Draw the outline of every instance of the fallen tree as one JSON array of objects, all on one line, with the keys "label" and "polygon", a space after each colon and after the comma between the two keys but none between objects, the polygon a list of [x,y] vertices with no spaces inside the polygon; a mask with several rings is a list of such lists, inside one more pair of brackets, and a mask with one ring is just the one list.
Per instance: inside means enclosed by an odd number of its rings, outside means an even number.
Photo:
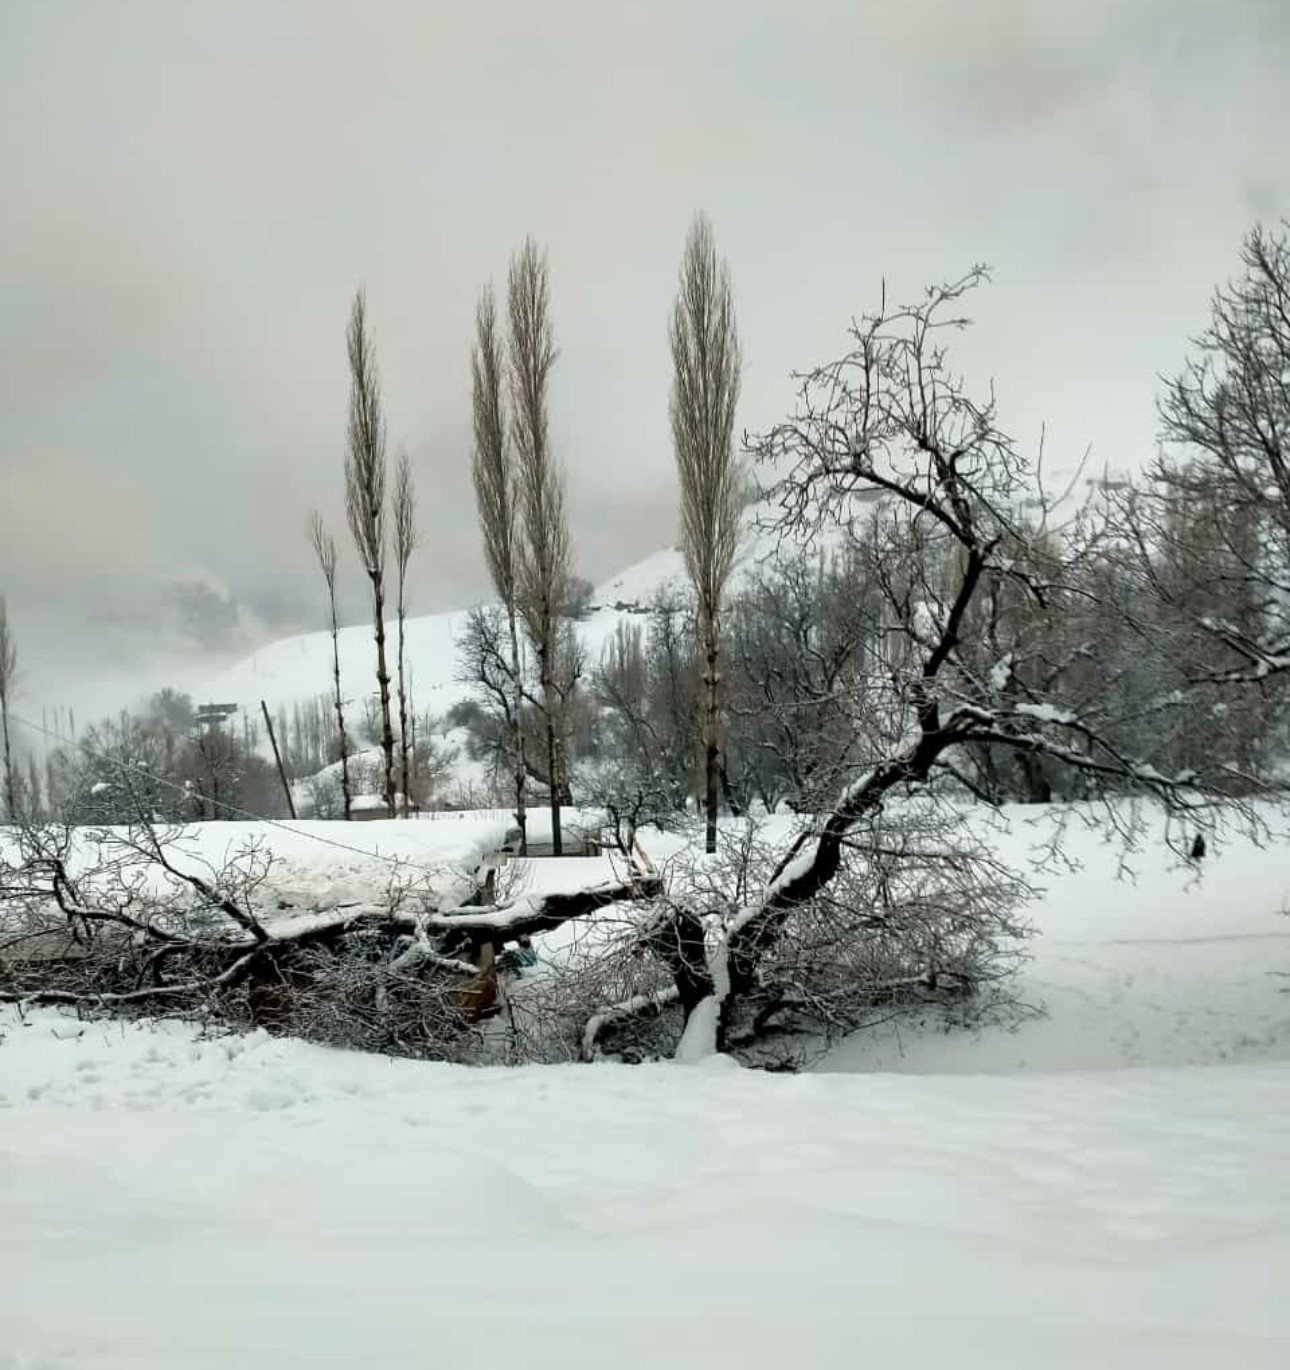
[{"label": "fallen tree", "polygon": [[495,960],[503,946],[621,901],[648,898],[658,891],[657,876],[638,865],[627,866],[623,878],[583,890],[490,901],[491,880],[479,879],[472,895],[460,901],[457,880],[434,881],[425,874],[393,866],[386,887],[373,901],[317,911],[275,908],[264,896],[273,858],[261,842],[247,843],[216,868],[203,867],[181,844],[180,830],[157,827],[142,813],[128,828],[93,830],[25,823],[14,830],[17,846],[0,860],[0,1001],[29,1005],[68,1005],[94,1012],[193,1016],[234,1027],[264,1027],[343,1045],[452,1059],[469,1057],[469,1034],[491,1007],[496,991]]}]

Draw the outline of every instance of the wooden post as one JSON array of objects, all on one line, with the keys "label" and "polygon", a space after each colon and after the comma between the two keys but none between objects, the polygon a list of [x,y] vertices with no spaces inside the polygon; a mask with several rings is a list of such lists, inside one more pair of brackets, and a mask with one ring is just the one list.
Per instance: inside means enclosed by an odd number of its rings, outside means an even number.
[{"label": "wooden post", "polygon": [[291,790],[285,772],[278,746],[271,716],[264,700],[261,700],[261,706],[281,782],[286,798],[290,816],[294,821],[297,817]]}]

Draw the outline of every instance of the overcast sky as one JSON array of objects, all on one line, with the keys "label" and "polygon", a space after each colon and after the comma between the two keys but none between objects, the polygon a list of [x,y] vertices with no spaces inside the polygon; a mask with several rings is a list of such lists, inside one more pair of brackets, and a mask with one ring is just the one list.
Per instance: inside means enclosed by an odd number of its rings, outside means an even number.
[{"label": "overcast sky", "polygon": [[[1249,224],[1290,213],[1290,4],[1283,0],[965,0],[587,3],[113,3],[6,0],[0,8],[0,385],[0,580],[19,639],[26,704],[118,705],[138,682],[196,684],[210,658],[322,621],[321,586],[302,529],[317,506],[338,533],[347,387],[343,330],[354,289],[366,286],[387,403],[391,453],[406,445],[418,480],[424,545],[412,567],[415,608],[457,607],[487,593],[469,486],[469,349],[475,297],[529,231],[549,247],[559,359],[553,378],[554,442],[566,469],[578,569],[597,580],[675,538],[675,488],[668,434],[666,321],[687,221],[705,208],[734,275],[746,360],[740,425],[756,430],[782,416],[792,397],[786,373],[840,352],[849,318],[888,292],[906,297],[981,260],[996,269],[964,361],[997,381],[1004,426],[1031,442],[1046,421],[1051,461],[1136,465],[1153,447],[1156,376],[1177,366]],[[345,596],[351,619],[363,608],[353,580]]]}]

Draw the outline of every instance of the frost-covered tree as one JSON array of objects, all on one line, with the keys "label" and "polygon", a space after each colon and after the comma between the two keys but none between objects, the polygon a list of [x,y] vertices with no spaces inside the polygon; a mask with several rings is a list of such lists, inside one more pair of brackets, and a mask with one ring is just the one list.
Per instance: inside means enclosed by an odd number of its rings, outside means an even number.
[{"label": "frost-covered tree", "polygon": [[[754,450],[773,479],[781,532],[806,541],[863,526],[853,544],[861,585],[872,588],[881,625],[878,656],[838,788],[789,848],[760,875],[724,886],[707,883],[695,899],[674,899],[650,927],[648,942],[670,975],[684,1014],[683,1054],[703,1054],[757,1028],[777,992],[798,1000],[810,987],[776,980],[772,968],[825,903],[850,917],[833,923],[837,957],[846,958],[847,939],[868,937],[871,911],[829,893],[855,862],[899,861],[902,839],[894,835],[888,805],[897,797],[919,795],[932,802],[962,773],[964,757],[984,745],[1026,754],[1084,776],[1090,787],[1128,788],[1172,802],[1197,784],[1194,774],[1168,774],[1125,753],[1110,734],[1105,702],[1092,699],[1082,712],[1057,703],[1040,682],[1009,690],[1010,661],[981,662],[965,650],[969,622],[997,578],[1058,615],[1081,596],[1084,587],[1036,573],[1033,557],[1017,555],[1057,518],[1032,462],[999,423],[993,392],[976,398],[949,366],[946,342],[967,323],[960,312],[963,298],[987,278],[981,267],[904,308],[883,307],[855,322],[846,354],[803,374],[793,415],[754,441]],[[980,868],[948,861],[941,869],[977,882]],[[1017,513],[1034,499],[1040,515],[1029,525]],[[922,853],[936,870],[935,837]]]},{"label": "frost-covered tree", "polygon": [[1124,558],[1126,571],[1135,575],[1142,640],[1154,647],[1166,681],[1178,695],[1176,753],[1195,765],[1219,762],[1235,790],[1253,786],[1272,759],[1269,747],[1282,745],[1290,670],[1290,224],[1277,231],[1256,227],[1243,240],[1240,275],[1214,292],[1209,325],[1193,341],[1191,358],[1166,385],[1159,404],[1162,446],[1143,483],[1120,494],[1118,530],[1134,556]]}]

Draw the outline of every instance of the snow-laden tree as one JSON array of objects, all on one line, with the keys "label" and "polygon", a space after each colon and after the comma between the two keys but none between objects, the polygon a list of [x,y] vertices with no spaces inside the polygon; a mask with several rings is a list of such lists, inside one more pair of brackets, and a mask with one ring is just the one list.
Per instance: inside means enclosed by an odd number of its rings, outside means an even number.
[{"label": "snow-laden tree", "polygon": [[1284,745],[1290,658],[1290,225],[1276,232],[1258,226],[1244,238],[1239,276],[1214,292],[1209,325],[1193,341],[1193,355],[1165,387],[1160,403],[1162,448],[1143,482],[1118,494],[1116,523],[1126,549],[1122,574],[1134,577],[1138,625],[1178,698],[1176,752],[1194,765],[1222,766],[1227,787],[1238,791],[1257,784]]},{"label": "snow-laden tree", "polygon": [[[716,886],[663,906],[646,940],[667,968],[686,1016],[682,1052],[714,1051],[749,1029],[745,1010],[765,995],[771,968],[853,860],[870,867],[888,847],[892,801],[923,797],[935,803],[944,783],[963,782],[967,757],[987,746],[1083,776],[1088,790],[1128,788],[1173,802],[1195,781],[1190,773],[1167,774],[1121,750],[1098,699],[1076,709],[1054,698],[1043,673],[1020,670],[1046,625],[1085,602],[1086,582],[1061,573],[1067,558],[1040,551],[1081,534],[1078,519],[1060,526],[1032,462],[999,422],[994,395],[975,398],[949,366],[947,341],[968,323],[960,312],[964,298],[987,278],[979,267],[958,281],[931,289],[917,304],[866,314],[851,327],[851,346],[841,358],[803,374],[795,413],[755,441],[754,451],[773,482],[782,533],[810,543],[826,530],[851,530],[857,591],[874,595],[880,636],[865,674],[865,709],[854,716],[855,735],[836,794],[762,879],[742,889]],[[993,662],[968,640],[969,625],[1004,597],[1017,597],[1035,612],[1014,615],[1006,650]],[[860,908],[846,935],[863,938],[871,910]],[[961,878],[975,881],[971,866],[959,868]]]}]

